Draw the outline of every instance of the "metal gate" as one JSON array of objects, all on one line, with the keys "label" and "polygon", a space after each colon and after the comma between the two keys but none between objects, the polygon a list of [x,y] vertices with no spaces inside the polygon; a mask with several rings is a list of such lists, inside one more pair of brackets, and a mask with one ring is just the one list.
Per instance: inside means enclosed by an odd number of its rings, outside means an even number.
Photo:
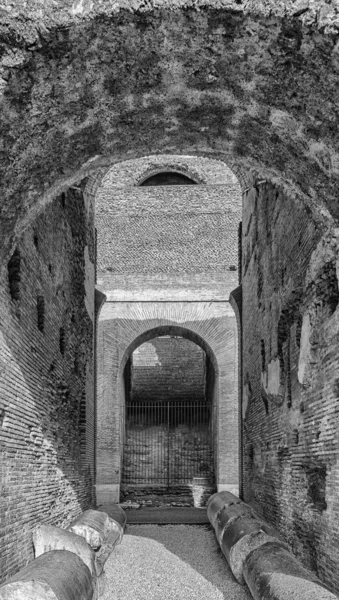
[{"label": "metal gate", "polygon": [[202,477],[212,482],[214,481],[211,425],[211,405],[203,401],[169,401],[163,402],[131,401],[126,404],[125,420],[126,424],[122,480],[122,484],[128,485],[156,485],[169,487],[192,483],[193,478]]}]

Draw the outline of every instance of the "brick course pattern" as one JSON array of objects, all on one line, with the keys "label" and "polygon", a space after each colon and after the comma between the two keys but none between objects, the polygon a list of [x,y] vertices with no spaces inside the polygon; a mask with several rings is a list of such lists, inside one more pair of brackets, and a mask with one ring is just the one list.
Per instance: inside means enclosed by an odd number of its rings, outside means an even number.
[{"label": "brick course pattern", "polygon": [[160,155],[152,155],[120,162],[112,166],[105,174],[100,183],[100,188],[97,199],[99,203],[102,197],[112,192],[112,188],[116,188],[133,187],[138,186],[149,177],[160,172],[169,172],[173,171],[184,175],[192,180],[197,184],[214,185],[219,185],[232,184],[239,189],[239,183],[237,177],[227,165],[221,161],[201,156],[190,156],[171,154],[162,154]]},{"label": "brick course pattern", "polygon": [[124,367],[131,353],[141,344],[159,335],[181,335],[200,345],[209,356],[216,372],[213,397],[214,409],[213,413],[214,449],[217,484],[238,487],[238,457],[237,348],[236,323],[234,313],[228,302],[213,303],[197,302],[130,302],[105,302],[99,316],[97,339],[97,425],[98,429],[97,444],[97,479],[96,492],[98,501],[104,502],[112,498],[118,500],[121,475],[121,465],[124,441],[124,420],[125,386],[123,376]]},{"label": "brick course pattern", "polygon": [[238,184],[231,184],[219,186],[174,186],[150,187],[119,190],[106,189],[98,195],[96,206],[96,227],[99,233],[98,240],[98,280],[106,291],[109,280],[113,278],[115,273],[162,274],[198,273],[202,272],[225,273],[236,270],[238,257],[238,227],[241,217],[241,196]]},{"label": "brick course pattern", "polygon": [[[205,181],[211,181],[212,164],[216,163],[215,185],[139,187],[117,188],[119,167],[115,167],[105,176],[96,198],[96,225],[98,233],[98,273],[97,286],[106,296],[108,301],[101,310],[98,323],[97,354],[98,377],[97,386],[98,419],[97,480],[97,501],[119,500],[125,425],[124,419],[125,389],[122,378],[123,368],[131,352],[149,338],[168,334],[188,336],[191,341],[202,345],[213,363],[217,373],[214,387],[212,373],[207,384],[214,408],[212,414],[214,467],[218,486],[238,487],[237,388],[236,324],[233,311],[228,303],[229,295],[238,283],[238,231],[241,209],[240,188],[231,172],[215,161],[184,157],[181,171],[191,176],[192,170],[205,176]],[[122,165],[122,184],[135,184],[141,181],[156,168],[170,162],[169,157],[150,158],[136,161],[136,176],[132,178],[132,160],[124,174],[126,163]],[[93,195],[95,184],[92,180],[85,193]],[[179,164],[178,158],[174,157],[171,164]]]},{"label": "brick course pattern", "polygon": [[0,532],[1,538],[0,566],[1,580],[11,575],[33,558],[32,531],[37,523],[48,523],[65,527],[82,510],[91,506],[94,452],[94,420],[92,346],[93,330],[93,285],[90,281],[94,263],[93,212],[90,206],[85,206],[81,190],[72,189],[66,194],[55,199],[27,230],[20,240],[14,255],[21,256],[14,269],[16,294],[13,298],[13,260],[1,270],[0,303],[1,337],[0,358],[0,405],[1,475],[2,479]]},{"label": "brick course pattern", "polygon": [[160,401],[179,400],[205,400],[206,377],[205,354],[201,348],[189,340],[182,338],[161,337],[153,339],[138,347],[132,354],[131,377],[131,400],[136,401],[140,400],[149,401],[155,400]]},{"label": "brick course pattern", "polygon": [[337,443],[339,430],[338,409],[338,357],[337,346],[339,318],[337,307],[339,298],[337,274],[338,232],[324,214],[322,218],[296,197],[291,197],[270,183],[264,183],[248,191],[245,198],[243,217],[243,354],[244,482],[244,498],[283,533],[297,555],[333,589],[339,589],[338,566],[338,491],[339,479]]}]

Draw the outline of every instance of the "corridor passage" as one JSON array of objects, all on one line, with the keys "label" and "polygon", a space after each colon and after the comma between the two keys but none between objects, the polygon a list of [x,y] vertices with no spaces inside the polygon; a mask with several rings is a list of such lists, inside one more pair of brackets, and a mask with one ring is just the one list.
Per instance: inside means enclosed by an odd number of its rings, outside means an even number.
[{"label": "corridor passage", "polygon": [[252,597],[247,590],[236,582],[221,552],[213,531],[207,526],[179,525],[128,525],[121,544],[106,562],[106,589],[100,600],[246,600]]}]

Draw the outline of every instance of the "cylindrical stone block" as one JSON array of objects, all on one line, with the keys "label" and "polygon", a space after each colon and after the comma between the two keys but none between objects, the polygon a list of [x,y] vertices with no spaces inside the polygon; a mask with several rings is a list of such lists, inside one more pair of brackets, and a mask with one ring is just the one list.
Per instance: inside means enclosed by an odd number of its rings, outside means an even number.
[{"label": "cylindrical stone block", "polygon": [[215,527],[215,523],[219,512],[225,505],[238,504],[242,502],[238,497],[226,491],[222,491],[214,494],[210,497],[207,503],[207,515],[209,520],[213,527]]},{"label": "cylindrical stone block", "polygon": [[78,555],[66,550],[55,550],[41,555],[13,576],[0,587],[0,600],[92,600],[94,591],[91,574],[88,568]]},{"label": "cylindrical stone block", "polygon": [[92,576],[96,574],[95,563],[95,556],[94,552],[84,538],[64,529],[49,525],[39,525],[33,533],[33,542],[36,558],[43,554],[53,550],[67,550],[78,555],[88,567]]},{"label": "cylindrical stone block", "polygon": [[79,536],[83,537],[90,546],[96,551],[95,560],[95,567],[97,576],[102,576],[103,568],[105,563],[117,544],[121,541],[124,530],[123,524],[125,520],[125,514],[121,510],[115,511],[119,521],[109,517],[107,513],[100,510],[88,510],[81,514],[70,526],[69,530]]},{"label": "cylindrical stone block", "polygon": [[291,553],[279,542],[269,542],[250,552],[244,562],[244,568],[243,572],[245,580],[254,600],[338,600],[337,596],[328,590],[317,578],[314,574],[305,569]]},{"label": "cylindrical stone block", "polygon": [[224,529],[220,540],[220,544],[225,557],[229,560],[231,550],[244,536],[261,531],[277,539],[278,541],[278,535],[273,528],[260,519],[250,514],[244,513],[236,518],[229,521]]},{"label": "cylindrical stone block", "polygon": [[67,528],[72,532],[80,536],[84,537],[88,544],[95,550],[99,549],[102,546],[109,535],[114,532],[118,533],[121,541],[123,533],[123,528],[120,523],[112,519],[104,512],[90,509],[84,512]]},{"label": "cylindrical stone block", "polygon": [[[228,562],[235,577],[240,583],[244,584],[243,571],[243,565],[248,554],[258,547],[270,541],[279,542],[279,534],[271,527],[263,521],[248,515],[243,515],[233,521],[225,528],[220,541],[221,548]],[[288,550],[288,546],[281,541],[281,543]]]},{"label": "cylindrical stone block", "polygon": [[122,529],[122,531],[124,531],[126,524],[127,519],[126,514],[122,508],[117,504],[111,504],[107,505],[101,505],[96,509],[100,512],[104,512],[114,521],[118,524],[119,524]]},{"label": "cylindrical stone block", "polygon": [[252,517],[257,516],[249,505],[243,503],[239,504],[233,504],[228,506],[224,506],[218,513],[215,525],[215,532],[219,543],[220,543],[225,529],[235,520],[241,517],[247,516]]}]

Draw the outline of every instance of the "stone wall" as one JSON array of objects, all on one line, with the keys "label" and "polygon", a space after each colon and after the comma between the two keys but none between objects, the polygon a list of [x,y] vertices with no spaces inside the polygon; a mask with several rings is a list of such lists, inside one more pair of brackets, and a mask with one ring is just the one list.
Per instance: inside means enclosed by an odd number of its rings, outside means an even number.
[{"label": "stone wall", "polygon": [[159,401],[204,400],[205,396],[205,382],[206,378],[205,363],[205,353],[201,348],[192,342],[183,338],[162,337],[153,339],[138,347],[132,355],[131,382],[131,401],[151,401],[155,400]]},{"label": "stone wall", "polygon": [[2,579],[12,574],[33,558],[32,529],[40,522],[64,526],[83,510],[91,505],[94,461],[94,417],[92,348],[93,328],[94,224],[92,206],[85,205],[81,189],[70,189],[68,193],[59,196],[35,220],[22,236],[7,263],[2,265],[0,289],[0,319],[1,327],[0,350],[0,421],[2,486],[1,493],[1,543],[0,570]]},{"label": "stone wall", "polygon": [[299,199],[268,183],[263,183],[247,192],[244,202],[243,223],[243,389],[244,447],[244,497],[280,530],[307,566],[316,571],[323,580],[335,589],[339,589],[338,566],[338,435],[339,431],[338,408],[338,357],[337,344],[339,327],[337,270],[338,230],[332,229],[325,215],[321,217]]}]

